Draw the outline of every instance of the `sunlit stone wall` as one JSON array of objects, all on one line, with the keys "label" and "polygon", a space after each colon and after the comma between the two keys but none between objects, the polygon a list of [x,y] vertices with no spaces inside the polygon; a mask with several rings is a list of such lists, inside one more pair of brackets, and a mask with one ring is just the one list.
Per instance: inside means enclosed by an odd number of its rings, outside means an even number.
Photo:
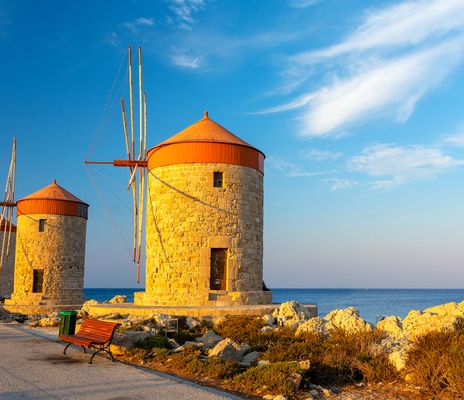
[{"label": "sunlit stone wall", "polygon": [[[156,305],[226,305],[265,304],[271,302],[271,293],[263,291],[263,174],[252,168],[234,165],[211,163],[189,163],[157,167],[148,172],[148,189],[146,228],[146,292],[136,293],[135,304]],[[226,272],[226,290],[210,290],[210,266],[211,248],[228,248]],[[213,172],[223,172],[224,188],[213,187]]]}]

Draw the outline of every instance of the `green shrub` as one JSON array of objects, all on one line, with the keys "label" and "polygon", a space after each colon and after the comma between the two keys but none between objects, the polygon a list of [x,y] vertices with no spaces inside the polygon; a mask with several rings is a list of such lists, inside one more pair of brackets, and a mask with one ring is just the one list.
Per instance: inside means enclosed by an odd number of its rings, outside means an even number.
[{"label": "green shrub", "polygon": [[250,368],[244,372],[234,377],[234,380],[245,388],[245,390],[251,390],[257,393],[270,393],[286,395],[293,395],[297,390],[294,379],[291,374],[298,372],[298,364],[296,363],[279,362]]},{"label": "green shrub", "polygon": [[147,338],[143,340],[136,343],[136,347],[144,349],[161,348],[166,348],[166,349],[170,348],[170,344],[168,340],[163,336],[148,336]]}]

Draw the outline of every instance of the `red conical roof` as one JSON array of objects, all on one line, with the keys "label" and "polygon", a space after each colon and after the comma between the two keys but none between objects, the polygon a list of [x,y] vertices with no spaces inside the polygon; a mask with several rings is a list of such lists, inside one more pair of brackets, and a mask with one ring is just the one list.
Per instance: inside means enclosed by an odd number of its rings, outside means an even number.
[{"label": "red conical roof", "polygon": [[55,178],[52,183],[36,192],[32,193],[18,201],[29,200],[58,200],[76,202],[87,204],[81,200],[68,191],[57,184]]},{"label": "red conical roof", "polygon": [[202,119],[191,125],[160,144],[159,146],[176,143],[187,142],[207,142],[228,143],[242,145],[252,147],[247,143],[222,126],[209,118],[208,112],[206,110]]}]

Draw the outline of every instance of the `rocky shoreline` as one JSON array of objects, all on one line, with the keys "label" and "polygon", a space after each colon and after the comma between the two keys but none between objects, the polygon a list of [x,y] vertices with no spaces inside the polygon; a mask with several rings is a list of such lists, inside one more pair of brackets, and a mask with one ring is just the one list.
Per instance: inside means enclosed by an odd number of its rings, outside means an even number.
[{"label": "rocky shoreline", "polygon": [[[116,314],[108,315],[102,319],[117,320],[121,325],[113,340],[112,351],[122,360],[191,379],[250,396],[279,400],[286,398],[303,399],[374,399],[397,398],[412,399],[431,398],[442,399],[464,397],[464,359],[463,340],[464,303],[449,303],[429,308],[422,311],[412,310],[404,319],[394,316],[386,317],[374,326],[361,318],[355,307],[334,310],[323,317],[312,317],[302,305],[296,302],[285,302],[270,314],[259,317],[229,317],[210,319],[179,317],[177,332],[165,334],[170,315],[156,314],[146,318]],[[0,307],[0,321],[24,324],[30,327],[56,327],[60,321],[58,312],[47,315],[28,316],[7,313]],[[89,300],[78,313],[79,320],[88,317],[88,307],[97,301]],[[430,382],[430,371],[424,371],[428,362],[439,376],[438,383]],[[115,296],[110,303],[124,303],[125,296]],[[434,366],[434,357],[441,357],[443,366]],[[445,358],[446,348],[454,349],[454,353]]]}]

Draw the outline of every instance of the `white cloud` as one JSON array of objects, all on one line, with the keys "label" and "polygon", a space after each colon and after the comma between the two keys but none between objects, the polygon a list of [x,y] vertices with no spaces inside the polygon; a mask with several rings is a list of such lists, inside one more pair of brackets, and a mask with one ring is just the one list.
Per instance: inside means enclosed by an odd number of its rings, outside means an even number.
[{"label": "white cloud", "polygon": [[312,149],[308,150],[303,150],[299,152],[302,158],[312,161],[316,161],[320,162],[324,161],[335,160],[341,157],[343,155],[339,152],[334,152],[326,150]]},{"label": "white cloud", "polygon": [[154,19],[152,18],[140,17],[130,21],[122,23],[122,26],[128,29],[134,33],[138,33],[140,27],[149,27],[154,26]]},{"label": "white cloud", "polygon": [[289,5],[290,7],[299,8],[304,8],[306,7],[315,5],[321,2],[323,0],[289,0]]},{"label": "white cloud", "polygon": [[464,147],[464,123],[462,123],[458,128],[456,132],[453,134],[445,138],[445,142],[446,142],[454,146],[460,147]]},{"label": "white cloud", "polygon": [[335,191],[347,189],[352,188],[358,186],[358,182],[353,180],[337,178],[334,178],[329,180],[329,181],[331,185],[331,191]]},{"label": "white cloud", "polygon": [[121,42],[117,33],[115,32],[110,32],[104,36],[104,42],[112,46],[118,46]]},{"label": "white cloud", "polygon": [[462,62],[464,49],[464,0],[421,0],[406,2],[370,11],[358,27],[341,42],[320,50],[300,53],[290,58],[284,75],[288,78],[287,87],[300,86],[310,77],[314,77],[314,63],[321,63],[325,75],[319,80],[327,83],[320,87],[302,94],[292,101],[269,109],[264,112],[280,112],[299,109],[300,133],[307,136],[337,135],[348,126],[381,117],[393,117],[399,122],[405,122],[412,114],[417,102],[439,84]]},{"label": "white cloud", "polygon": [[169,8],[171,9],[175,16],[175,22],[178,28],[182,30],[192,30],[193,25],[196,23],[194,16],[197,12],[205,8],[207,0],[171,0]]},{"label": "white cloud", "polygon": [[352,157],[349,161],[348,165],[351,170],[358,172],[364,173],[373,178],[385,178],[383,179],[375,179],[371,184],[372,189],[381,189],[390,188],[408,183],[413,181],[429,179],[433,178],[442,173],[447,172],[464,165],[464,160],[457,160],[448,155],[444,154],[440,149],[416,145],[404,146],[400,146],[388,144],[380,144],[367,147],[362,151],[360,155]]},{"label": "white cloud", "polygon": [[291,177],[310,177],[324,175],[332,173],[334,171],[306,171],[302,169],[298,166],[290,162],[282,160],[278,157],[272,156],[268,156],[267,160],[270,165],[271,169],[276,171],[283,175]]},{"label": "white cloud", "polygon": [[408,1],[384,8],[368,12],[360,26],[340,43],[322,50],[302,53],[295,58],[296,61],[305,62],[314,62],[321,59],[338,56],[349,53],[382,48],[401,47],[415,45],[432,38],[438,38],[454,31],[462,32],[464,21],[464,2],[460,0],[421,0],[419,1]]},{"label": "white cloud", "polygon": [[188,69],[197,69],[201,67],[202,65],[202,57],[198,56],[198,57],[191,56],[186,54],[175,53],[170,56],[172,64],[176,65],[176,66]]}]

